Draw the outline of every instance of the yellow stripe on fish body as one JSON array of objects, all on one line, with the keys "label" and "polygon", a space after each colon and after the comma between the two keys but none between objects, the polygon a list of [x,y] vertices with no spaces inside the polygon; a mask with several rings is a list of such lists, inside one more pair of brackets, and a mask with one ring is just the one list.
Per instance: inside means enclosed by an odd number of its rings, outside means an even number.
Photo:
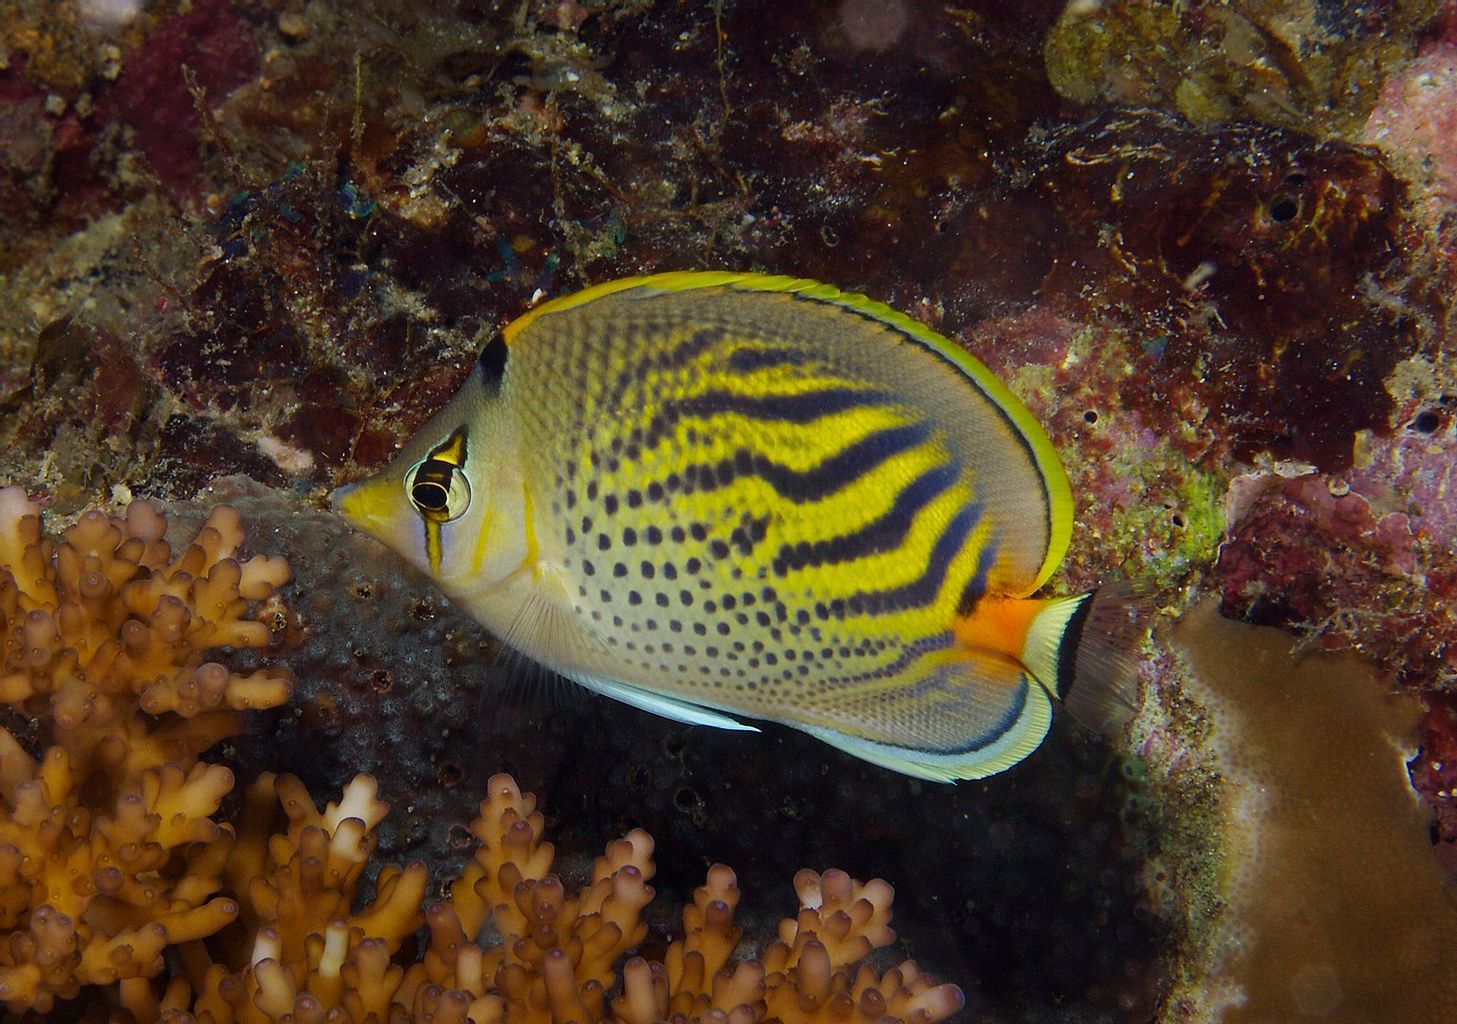
[{"label": "yellow stripe on fish body", "polygon": [[[596,690],[684,721],[734,727],[739,716],[781,721],[897,771],[938,779],[977,777],[1004,769],[1036,749],[1051,721],[1050,695],[1084,694],[1078,704],[1095,712],[1129,701],[1124,603],[1081,597],[1052,601],[1028,600],[1062,560],[1071,530],[1072,500],[1057,455],[1029,413],[981,364],[943,337],[879,304],[810,281],[753,275],[684,273],[614,282],[544,304],[510,325],[482,355],[481,370],[388,468],[335,497],[344,513],[430,571],[456,601],[526,654]],[[463,463],[457,468],[441,455],[458,435]]]}]

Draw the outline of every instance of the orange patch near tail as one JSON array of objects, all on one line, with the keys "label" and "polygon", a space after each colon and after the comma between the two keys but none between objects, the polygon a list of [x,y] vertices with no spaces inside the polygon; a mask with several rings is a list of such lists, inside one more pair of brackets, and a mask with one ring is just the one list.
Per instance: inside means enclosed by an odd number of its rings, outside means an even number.
[{"label": "orange patch near tail", "polygon": [[961,644],[968,648],[998,652],[1016,660],[1021,660],[1029,627],[1034,618],[1039,614],[1046,602],[1032,599],[986,597],[976,603],[969,615],[955,619],[952,625],[953,633]]}]

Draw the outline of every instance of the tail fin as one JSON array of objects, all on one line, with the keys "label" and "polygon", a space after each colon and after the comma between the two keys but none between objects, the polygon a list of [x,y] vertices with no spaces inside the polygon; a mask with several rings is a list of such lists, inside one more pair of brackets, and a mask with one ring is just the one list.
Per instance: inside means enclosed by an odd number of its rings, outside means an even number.
[{"label": "tail fin", "polygon": [[1138,642],[1146,627],[1146,601],[1124,582],[1117,581],[1083,595],[1049,601],[1029,625],[1021,659],[1034,676],[1048,688],[1080,723],[1099,732],[1116,733],[1129,722],[1138,709],[1138,689],[1135,671],[1135,655]]}]

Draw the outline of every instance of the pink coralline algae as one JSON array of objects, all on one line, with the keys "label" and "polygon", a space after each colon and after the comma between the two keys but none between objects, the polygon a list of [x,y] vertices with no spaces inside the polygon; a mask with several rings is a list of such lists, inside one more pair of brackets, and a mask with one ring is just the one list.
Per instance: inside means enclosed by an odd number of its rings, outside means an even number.
[{"label": "pink coralline algae", "polygon": [[1229,532],[1216,566],[1226,614],[1262,623],[1299,627],[1323,647],[1356,647],[1413,682],[1437,675],[1457,680],[1457,619],[1447,610],[1457,587],[1457,577],[1441,539],[1414,525],[1411,513],[1389,508],[1389,493],[1361,493],[1352,484],[1313,473],[1284,478],[1274,472],[1242,476],[1232,483],[1228,508]]},{"label": "pink coralline algae", "polygon": [[1426,198],[1417,205],[1434,216],[1457,199],[1457,5],[1452,5],[1446,31],[1386,82],[1377,105],[1362,133],[1363,140],[1378,146],[1395,159],[1414,180],[1423,182]]},{"label": "pink coralline algae", "polygon": [[[129,58],[114,88],[102,99],[102,115],[129,123],[136,131],[136,144],[146,156],[152,170],[169,188],[184,196],[196,193],[202,162],[199,152],[203,126],[198,111],[199,102],[214,104],[255,75],[259,50],[251,32],[225,0],[202,0],[189,11],[163,22]],[[201,95],[194,96],[189,85],[188,76]]]}]

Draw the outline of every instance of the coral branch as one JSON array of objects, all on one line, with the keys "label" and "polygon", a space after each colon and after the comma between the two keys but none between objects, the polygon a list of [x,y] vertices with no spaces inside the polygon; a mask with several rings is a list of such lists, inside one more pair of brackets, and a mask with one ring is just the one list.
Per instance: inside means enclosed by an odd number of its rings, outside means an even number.
[{"label": "coral branch", "polygon": [[162,517],[146,503],[133,503],[124,519],[89,511],[57,541],[43,534],[39,507],[18,488],[0,488],[0,700],[40,720],[43,749],[35,758],[0,727],[0,929],[0,998],[11,1013],[50,1012],[57,1000],[76,997],[84,986],[120,983],[123,1002],[162,1012],[144,980],[162,972],[164,948],[215,934],[239,916],[238,903],[219,893],[233,830],[214,819],[234,780],[228,768],[198,762],[201,752],[241,728],[240,710],[281,705],[292,690],[288,676],[267,668],[243,677],[204,657],[216,645],[267,647],[270,605],[289,572],[279,559],[233,560],[243,534],[235,512],[216,509],[194,544],[173,560]]},{"label": "coral branch", "polygon": [[[410,1022],[474,1021],[478,1024],[652,1024],[667,1020],[754,1024],[762,1020],[934,1024],[957,1012],[964,1000],[955,985],[934,986],[908,961],[882,975],[861,962],[864,954],[894,940],[887,925],[892,890],[881,880],[861,885],[842,872],[802,872],[796,882],[802,906],[761,962],[733,962],[740,933],[732,919],[739,895],[733,871],[716,864],[683,914],[683,937],[670,942],[661,963],[625,955],[647,935],[643,913],[652,897],[652,840],[640,829],[607,845],[584,888],[572,896],[554,874],[535,799],[505,775],[493,777],[473,828],[482,844],[445,901],[433,904],[423,916],[427,938],[422,954],[411,962],[402,941],[416,926],[424,879],[417,866],[381,869],[373,898],[359,909],[362,868],[385,810],[367,776],[357,777],[321,815],[295,779],[266,777],[253,786],[228,871],[237,882],[254,878],[243,914],[252,944],[232,951],[215,939],[193,944],[183,958],[196,989],[195,1020],[203,1024],[286,1024],[307,1020],[362,1024],[371,1019]],[[264,797],[288,817],[287,832],[269,835],[273,814],[263,814]]]},{"label": "coral branch", "polygon": [[[270,669],[241,677],[203,658],[214,647],[264,648],[270,642],[268,604],[290,573],[284,561],[259,555],[242,564],[233,557],[243,536],[235,510],[215,508],[194,542],[175,558],[162,536],[166,524],[151,506],[134,502],[124,520],[89,511],[56,542],[41,535],[40,508],[16,488],[0,489],[0,630],[6,637],[5,660],[0,672],[0,700],[50,720],[54,742],[68,751],[81,775],[90,774],[92,756],[105,753],[112,769],[124,765],[123,778],[174,759],[189,761],[214,742],[241,729],[237,711],[277,706],[286,700],[293,686],[285,673]],[[189,743],[174,729],[170,749],[154,744],[144,757],[127,757],[133,743],[148,747],[137,718],[138,708],[154,716],[169,712],[198,722],[198,741]]]},{"label": "coral branch", "polygon": [[715,864],[682,915],[682,936],[668,944],[659,963],[631,953],[647,938],[655,843],[640,828],[607,844],[583,886],[573,892],[552,872],[554,856],[535,797],[504,774],[490,778],[472,832],[481,844],[442,900],[421,913],[428,878],[423,864],[380,868],[371,898],[361,888],[388,808],[371,777],[359,774],[322,810],[298,778],[265,774],[247,788],[236,824],[217,820],[234,774],[198,759],[210,745],[239,731],[242,710],[276,707],[290,696],[291,680],[276,668],[240,674],[207,655],[214,646],[266,648],[288,566],[277,558],[237,558],[243,533],[235,511],[216,508],[193,542],[174,555],[157,511],[139,502],[122,519],[88,512],[57,541],[44,537],[38,507],[15,488],[0,489],[0,697],[40,720],[44,743],[37,755],[0,727],[0,1001],[11,1014],[49,1013],[90,986],[111,986],[106,1000],[142,1024],[409,1024],[656,1024],[660,1021],[754,1024],[759,1021],[935,1024],[961,1007],[960,990],[929,983],[910,961],[882,975],[860,961],[890,942],[891,887],[878,879],[862,885],[840,871],[801,872],[794,882],[801,906],[759,960],[736,961],[738,887],[732,870]]}]

